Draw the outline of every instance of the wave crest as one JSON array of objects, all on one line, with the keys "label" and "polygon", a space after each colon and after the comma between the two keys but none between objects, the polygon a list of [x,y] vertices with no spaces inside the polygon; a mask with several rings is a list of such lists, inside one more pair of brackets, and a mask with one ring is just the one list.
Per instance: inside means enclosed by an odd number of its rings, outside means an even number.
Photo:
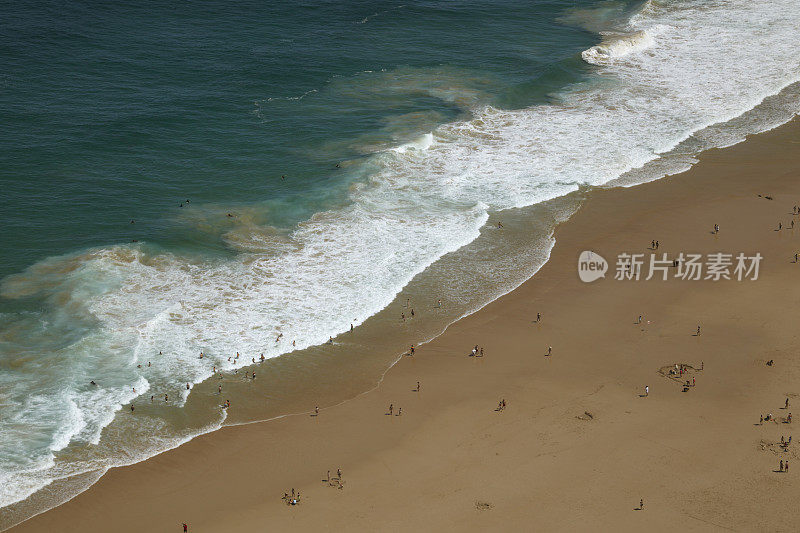
[{"label": "wave crest", "polygon": [[615,33],[604,33],[601,43],[583,51],[581,55],[584,61],[591,64],[602,65],[608,64],[614,60],[628,55],[632,53],[644,50],[654,45],[655,41],[652,34],[646,30],[623,34]]}]

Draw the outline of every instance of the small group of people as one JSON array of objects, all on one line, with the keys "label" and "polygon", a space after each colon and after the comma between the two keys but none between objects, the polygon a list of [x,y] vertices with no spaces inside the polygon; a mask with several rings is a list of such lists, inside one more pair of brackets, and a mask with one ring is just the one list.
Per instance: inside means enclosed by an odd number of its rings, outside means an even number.
[{"label": "small group of people", "polygon": [[496,410],[497,411],[503,411],[506,407],[506,403],[505,399],[501,399]]},{"label": "small group of people", "polygon": [[300,493],[298,490],[296,493],[294,487],[291,490],[291,497],[288,492],[283,494],[285,495],[281,498],[286,502],[287,505],[296,505],[300,503]]},{"label": "small group of people", "polygon": [[402,407],[399,407],[396,414],[394,412],[394,408],[393,404],[390,404],[388,410],[388,415],[401,416],[402,414]]},{"label": "small group of people", "polygon": [[338,488],[339,490],[343,489],[342,472],[340,468],[337,469],[336,477],[331,477],[331,472],[329,469],[327,472],[326,481],[329,486]]},{"label": "small group of people", "polygon": [[478,346],[479,345],[475,345],[471,351],[471,356],[474,357],[483,357],[484,355],[484,350],[483,348]]},{"label": "small group of people", "polygon": [[779,472],[788,472],[789,470],[789,462],[788,460],[784,461],[782,458],[779,463]]}]

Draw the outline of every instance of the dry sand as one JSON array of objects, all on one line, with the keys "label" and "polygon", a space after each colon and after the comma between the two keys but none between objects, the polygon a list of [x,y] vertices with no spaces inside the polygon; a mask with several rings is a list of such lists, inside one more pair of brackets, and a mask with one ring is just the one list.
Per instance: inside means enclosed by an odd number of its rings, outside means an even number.
[{"label": "dry sand", "polygon": [[[800,198],[800,127],[797,121],[728,149],[711,151],[689,172],[633,188],[595,190],[573,218],[558,228],[552,258],[535,277],[511,293],[451,326],[444,334],[393,366],[378,389],[319,413],[223,429],[137,465],[114,469],[87,491],[67,503],[13,528],[12,532],[53,531],[178,532],[187,521],[190,532],[290,531],[513,530],[800,530],[800,519],[794,509],[800,490],[793,480],[800,467],[794,447],[784,452],[776,443],[792,434],[792,424],[758,421],[761,413],[783,417],[796,406],[800,416],[800,363],[796,306],[800,301],[800,265],[791,261],[800,247],[800,218],[791,214]],[[764,256],[758,281],[614,281],[615,256],[622,252],[649,254],[652,239],[660,240],[659,253],[759,252]],[[593,249],[611,262],[608,278],[588,285],[579,281],[576,270],[579,252]],[[697,367],[687,375],[697,383],[687,390],[659,371],[678,362]],[[301,504],[288,507],[280,497],[293,488],[301,493]],[[343,470],[343,489],[322,481],[339,467]],[[790,460],[791,473],[775,472],[781,458]],[[483,359],[468,356],[476,343],[486,350]],[[389,404],[402,409],[402,416],[386,415]],[[779,221],[788,226],[794,217],[797,229],[776,230]],[[501,397],[508,403],[504,412],[494,411]],[[782,409],[787,396],[797,405]]]}]

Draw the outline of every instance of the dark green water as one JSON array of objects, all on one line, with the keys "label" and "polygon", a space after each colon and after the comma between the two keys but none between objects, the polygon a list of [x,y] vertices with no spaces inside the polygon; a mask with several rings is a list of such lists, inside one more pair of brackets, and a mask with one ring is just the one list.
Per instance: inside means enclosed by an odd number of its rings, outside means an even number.
[{"label": "dark green water", "polygon": [[573,56],[593,43],[594,37],[584,30],[553,23],[573,1],[519,3],[370,2],[250,3],[201,2],[179,7],[172,2],[148,2],[111,5],[91,2],[5,2],[0,29],[0,56],[4,65],[0,79],[0,162],[0,212],[3,216],[1,278],[46,257],[92,246],[143,240],[171,246],[213,247],[220,244],[176,224],[179,206],[187,197],[194,204],[267,204],[263,222],[287,229],[317,211],[344,201],[349,181],[362,177],[359,171],[337,171],[336,164],[431,130],[438,123],[453,120],[483,102],[519,108],[547,98],[547,93],[577,78],[583,68]]}]

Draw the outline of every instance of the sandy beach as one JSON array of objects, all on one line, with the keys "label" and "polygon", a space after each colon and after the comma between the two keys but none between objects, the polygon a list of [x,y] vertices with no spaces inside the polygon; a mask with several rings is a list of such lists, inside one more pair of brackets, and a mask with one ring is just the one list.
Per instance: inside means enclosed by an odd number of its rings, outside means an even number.
[{"label": "sandy beach", "polygon": [[[99,482],[67,503],[12,528],[12,532],[181,531],[185,522],[190,532],[289,531],[523,531],[632,531],[636,530],[745,531],[797,531],[800,527],[793,505],[800,495],[795,477],[796,444],[781,448],[781,437],[790,438],[793,425],[784,421],[795,406],[800,414],[800,363],[794,306],[800,298],[800,268],[793,256],[800,248],[800,219],[792,210],[800,201],[800,123],[795,121],[730,148],[706,152],[690,171],[641,186],[592,190],[578,213],[556,229],[556,245],[547,264],[521,287],[458,322],[389,369],[379,387],[339,405],[263,423],[227,427],[139,464],[109,471]],[[762,254],[758,280],[676,280],[671,266],[667,280],[614,280],[616,258],[620,253],[666,254],[671,261],[680,253]],[[592,250],[610,262],[606,278],[583,284],[577,274],[578,255]],[[299,505],[289,506],[281,496],[293,490],[301,494]],[[687,366],[684,375],[670,376],[675,364]],[[789,461],[792,472],[779,472],[780,461]],[[484,357],[471,357],[475,344],[484,350]],[[776,420],[758,422],[770,412]]]}]

